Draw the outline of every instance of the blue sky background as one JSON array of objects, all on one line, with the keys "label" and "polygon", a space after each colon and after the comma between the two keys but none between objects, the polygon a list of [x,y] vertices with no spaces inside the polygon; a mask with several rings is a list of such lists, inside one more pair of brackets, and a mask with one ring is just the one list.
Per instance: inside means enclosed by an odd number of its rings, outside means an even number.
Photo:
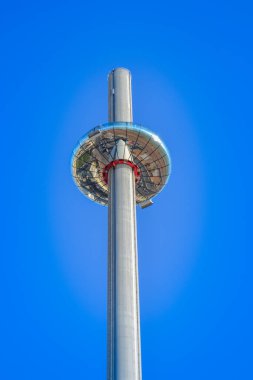
[{"label": "blue sky background", "polygon": [[79,137],[99,123],[107,121],[107,74],[113,67],[124,66],[131,70],[133,78],[134,120],[154,130],[164,141],[172,154],[173,168],[171,179],[152,207],[138,212],[138,223],[143,379],[203,380],[238,379],[253,379],[252,348],[252,252],[250,248],[252,216],[251,198],[252,172],[251,158],[252,124],[252,5],[246,1],[110,2],[73,1],[2,2],[0,15],[1,47],[1,86],[2,176],[1,197],[3,206],[2,222],[0,289],[2,293],[0,320],[1,331],[0,378],[4,380],[57,379],[106,379],[106,293],[107,209],[90,202],[75,188],[70,175],[71,153]]}]

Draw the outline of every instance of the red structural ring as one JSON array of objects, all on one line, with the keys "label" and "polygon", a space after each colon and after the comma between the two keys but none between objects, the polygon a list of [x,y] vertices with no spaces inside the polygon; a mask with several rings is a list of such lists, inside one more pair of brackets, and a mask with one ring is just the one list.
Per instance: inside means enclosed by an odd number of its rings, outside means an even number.
[{"label": "red structural ring", "polygon": [[106,165],[103,171],[103,178],[106,184],[108,184],[108,176],[109,170],[113,167],[115,167],[120,164],[125,164],[131,167],[133,170],[136,180],[137,182],[140,176],[140,171],[137,165],[128,160],[120,159],[110,162],[108,165]]}]

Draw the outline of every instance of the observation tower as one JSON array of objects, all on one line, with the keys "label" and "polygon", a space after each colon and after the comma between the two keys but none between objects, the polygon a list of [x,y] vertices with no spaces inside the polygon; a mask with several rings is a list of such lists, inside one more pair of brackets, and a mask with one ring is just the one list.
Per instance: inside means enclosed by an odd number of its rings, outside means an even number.
[{"label": "observation tower", "polygon": [[73,153],[72,160],[72,174],[75,182],[81,192],[91,200],[108,207],[108,282],[107,363],[107,380],[141,380],[142,376],[141,371],[140,325],[138,271],[137,239],[136,226],[136,204],[144,208],[152,204],[152,198],[160,192],[167,182],[170,174],[170,156],[165,146],[157,135],[140,125],[133,123],[132,107],[131,75],[128,69],[122,68],[113,69],[108,78],[108,104],[109,122],[98,126],[90,130],[79,142]]}]

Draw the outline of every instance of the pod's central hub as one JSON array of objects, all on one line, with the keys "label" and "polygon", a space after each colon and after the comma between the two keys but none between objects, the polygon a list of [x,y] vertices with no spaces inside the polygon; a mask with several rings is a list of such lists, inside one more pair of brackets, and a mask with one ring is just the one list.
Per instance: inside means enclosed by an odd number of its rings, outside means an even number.
[{"label": "pod's central hub", "polygon": [[113,161],[112,161],[107,165],[104,167],[103,174],[103,178],[106,184],[108,184],[108,177],[109,171],[111,168],[115,168],[117,165],[121,165],[124,164],[130,166],[133,170],[135,177],[137,183],[140,177],[140,170],[137,165],[132,162],[128,160],[122,159],[118,159]]}]

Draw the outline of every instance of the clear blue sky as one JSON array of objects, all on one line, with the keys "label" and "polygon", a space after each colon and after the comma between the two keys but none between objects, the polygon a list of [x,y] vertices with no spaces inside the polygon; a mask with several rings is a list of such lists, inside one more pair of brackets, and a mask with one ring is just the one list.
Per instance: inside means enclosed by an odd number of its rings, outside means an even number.
[{"label": "clear blue sky", "polygon": [[172,154],[173,172],[167,187],[155,200],[154,207],[138,211],[138,231],[141,308],[143,379],[204,380],[247,380],[253,378],[252,349],[252,272],[253,262],[250,248],[252,213],[251,203],[252,157],[252,7],[250,1],[183,1],[127,2],[47,1],[3,2],[0,13],[1,79],[2,182],[1,191],[3,228],[0,283],[2,293],[0,318],[1,334],[0,378],[4,380],[106,379],[106,289],[107,209],[88,201],[74,186],[70,173],[71,152],[77,141],[86,131],[107,120],[107,74],[113,67],[122,66],[131,69],[133,81],[134,120],[154,130],[165,142]]}]

